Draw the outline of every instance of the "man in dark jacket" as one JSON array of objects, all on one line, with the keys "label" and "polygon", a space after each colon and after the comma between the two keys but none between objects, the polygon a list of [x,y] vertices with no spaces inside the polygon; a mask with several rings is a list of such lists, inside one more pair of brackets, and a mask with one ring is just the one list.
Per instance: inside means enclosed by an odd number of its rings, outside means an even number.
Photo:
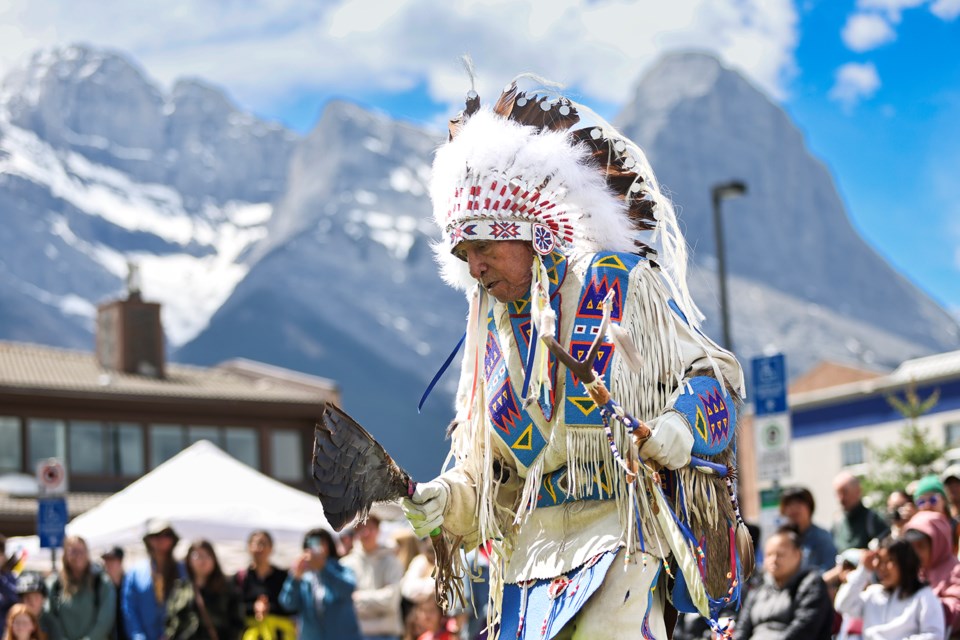
[{"label": "man in dark jacket", "polygon": [[738,640],[830,640],[833,619],[833,610],[826,586],[816,569],[801,569],[802,553],[797,533],[789,529],[781,529],[767,540],[764,550],[764,568],[766,573],[763,584],[750,592],[737,620],[734,637]]},{"label": "man in dark jacket", "polygon": [[834,543],[839,554],[851,548],[866,549],[872,539],[881,539],[889,533],[889,527],[880,515],[865,506],[862,501],[862,489],[858,478],[849,472],[841,472],[834,480],[834,489],[844,515],[834,524],[832,532]]}]

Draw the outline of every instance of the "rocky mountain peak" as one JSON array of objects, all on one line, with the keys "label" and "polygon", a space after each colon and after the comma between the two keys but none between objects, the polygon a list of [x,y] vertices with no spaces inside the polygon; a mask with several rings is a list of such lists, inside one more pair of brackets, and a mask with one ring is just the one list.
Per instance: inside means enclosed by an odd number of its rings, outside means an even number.
[{"label": "rocky mountain peak", "polygon": [[[818,306],[856,321],[881,324],[892,333],[939,351],[958,347],[958,324],[932,300],[895,271],[859,235],[850,222],[834,180],[822,162],[811,154],[799,129],[783,109],[742,76],[699,52],[667,55],[638,81],[633,100],[616,119],[620,129],[644,148],[661,183],[676,204],[696,266],[712,274],[717,266],[710,190],[717,185],[735,179],[746,182],[747,195],[722,202],[722,223],[725,228],[727,265],[730,272],[807,302],[813,310]],[[718,318],[715,289],[710,288],[702,304],[708,317]],[[746,296],[734,286],[731,300],[746,300]],[[896,300],[901,313],[888,314],[891,301]],[[749,336],[739,342],[747,344],[757,336]],[[902,353],[900,359],[920,354]]]}]

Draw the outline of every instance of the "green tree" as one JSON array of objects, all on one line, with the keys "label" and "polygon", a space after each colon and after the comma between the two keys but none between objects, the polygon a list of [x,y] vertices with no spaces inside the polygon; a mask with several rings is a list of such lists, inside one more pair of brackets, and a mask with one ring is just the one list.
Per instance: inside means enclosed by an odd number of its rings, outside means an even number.
[{"label": "green tree", "polygon": [[938,464],[942,461],[949,447],[942,444],[925,429],[919,426],[918,419],[932,409],[939,400],[940,393],[938,388],[925,399],[920,398],[914,384],[905,389],[902,399],[894,395],[887,396],[888,403],[906,419],[898,442],[886,447],[874,447],[869,445],[875,464],[871,466],[871,472],[863,481],[864,491],[880,499],[895,490],[902,490],[911,482],[929,474],[936,473]]}]

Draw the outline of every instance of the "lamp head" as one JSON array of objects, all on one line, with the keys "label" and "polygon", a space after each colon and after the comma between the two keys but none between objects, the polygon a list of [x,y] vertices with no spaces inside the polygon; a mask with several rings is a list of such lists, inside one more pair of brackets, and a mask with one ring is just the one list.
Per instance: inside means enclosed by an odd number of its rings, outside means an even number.
[{"label": "lamp head", "polygon": [[733,180],[725,183],[718,184],[712,187],[712,193],[715,199],[721,199],[735,197],[745,195],[747,192],[747,186],[742,180]]}]

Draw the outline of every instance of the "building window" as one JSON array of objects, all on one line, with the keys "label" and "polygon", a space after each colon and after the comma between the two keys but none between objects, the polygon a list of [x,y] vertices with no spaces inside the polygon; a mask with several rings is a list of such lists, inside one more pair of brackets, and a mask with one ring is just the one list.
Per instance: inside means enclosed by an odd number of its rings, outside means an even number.
[{"label": "building window", "polygon": [[260,465],[258,439],[258,434],[253,428],[229,427],[224,429],[224,447],[229,455],[255,469],[259,469]]},{"label": "building window", "polygon": [[19,472],[22,468],[22,437],[19,418],[14,417],[0,416],[0,441],[3,445],[0,449],[0,472]]},{"label": "building window", "polygon": [[150,467],[154,468],[171,458],[184,449],[185,437],[184,428],[179,425],[158,424],[150,426]]},{"label": "building window", "polygon": [[944,425],[945,439],[945,445],[949,448],[955,448],[960,447],[960,422],[954,422],[952,423],[948,423]]},{"label": "building window", "polygon": [[129,423],[114,424],[89,421],[71,421],[68,431],[69,451],[69,468],[71,473],[94,475],[123,476],[140,476],[144,471],[143,431],[140,425]]},{"label": "building window", "polygon": [[37,463],[48,458],[58,458],[66,462],[65,422],[61,420],[47,419],[39,419],[29,418],[28,423],[28,442],[29,448],[28,469],[31,473],[35,471]]},{"label": "building window", "polygon": [[112,458],[111,468],[114,475],[125,476],[141,476],[144,472],[144,437],[142,428],[139,424],[122,423],[113,425],[111,436],[110,450]]},{"label": "building window", "polygon": [[279,430],[271,432],[271,468],[273,476],[279,480],[291,482],[299,482],[303,480],[304,474],[304,460],[301,435],[299,431],[283,430]]},{"label": "building window", "polygon": [[864,440],[856,440],[841,442],[841,458],[842,466],[846,467],[856,465],[862,464],[866,461],[865,450],[865,444]]},{"label": "building window", "polygon": [[109,454],[105,446],[104,429],[103,423],[86,421],[71,421],[68,432],[69,446],[69,469],[71,473],[96,475],[103,475],[108,473]]}]

